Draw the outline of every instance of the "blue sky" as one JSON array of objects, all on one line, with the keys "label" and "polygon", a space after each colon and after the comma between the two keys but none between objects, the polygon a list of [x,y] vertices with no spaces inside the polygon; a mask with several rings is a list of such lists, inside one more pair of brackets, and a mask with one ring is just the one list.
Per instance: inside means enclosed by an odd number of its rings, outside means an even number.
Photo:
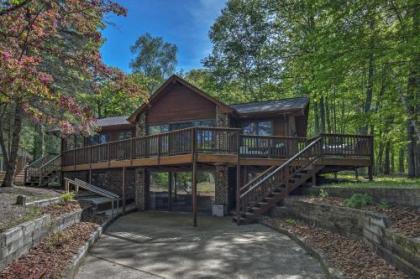
[{"label": "blue sky", "polygon": [[132,58],[130,47],[140,35],[148,32],[153,36],[158,36],[163,37],[165,41],[176,44],[178,48],[178,62],[177,71],[182,70],[187,71],[194,68],[198,68],[202,67],[200,61],[210,53],[211,49],[211,44],[208,36],[208,32],[215,19],[219,16],[222,8],[224,7],[226,0],[119,0],[118,2],[128,9],[128,13],[127,17],[108,16],[107,21],[111,22],[103,32],[106,41],[101,50],[101,53],[105,63],[109,65],[118,67],[126,72],[130,72],[129,64]]}]

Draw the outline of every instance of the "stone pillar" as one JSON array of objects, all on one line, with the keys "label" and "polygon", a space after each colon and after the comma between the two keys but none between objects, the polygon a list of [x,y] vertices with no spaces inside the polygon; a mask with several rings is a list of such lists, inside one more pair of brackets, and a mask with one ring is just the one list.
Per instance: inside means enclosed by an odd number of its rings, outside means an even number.
[{"label": "stone pillar", "polygon": [[148,188],[148,173],[146,169],[147,168],[136,168],[135,171],[135,197],[136,205],[138,210],[142,211],[146,209],[147,196]]},{"label": "stone pillar", "polygon": [[230,127],[229,115],[226,113],[221,112],[219,107],[217,105],[216,110],[216,126],[219,127]]},{"label": "stone pillar", "polygon": [[136,136],[138,137],[147,135],[146,117],[146,115],[144,112],[139,115],[138,120],[136,124]]},{"label": "stone pillar", "polygon": [[215,173],[215,199],[213,211],[213,215],[220,216],[226,215],[227,214],[228,206],[228,167],[226,166],[216,166]]}]

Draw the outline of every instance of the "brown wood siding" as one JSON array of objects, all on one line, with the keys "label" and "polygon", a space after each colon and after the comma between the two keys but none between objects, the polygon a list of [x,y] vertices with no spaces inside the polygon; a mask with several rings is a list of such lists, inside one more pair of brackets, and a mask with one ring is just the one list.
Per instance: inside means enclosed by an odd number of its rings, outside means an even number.
[{"label": "brown wood siding", "polygon": [[273,135],[276,136],[288,136],[287,121],[287,117],[281,117],[273,119]]},{"label": "brown wood siding", "polygon": [[307,120],[306,116],[296,116],[296,127],[297,135],[300,137],[306,137],[307,133]]},{"label": "brown wood siding", "polygon": [[215,104],[193,92],[189,89],[178,84],[175,84],[167,88],[168,91],[152,104],[147,114],[147,123],[151,124],[182,121],[197,119],[214,119],[216,116],[216,106]]}]

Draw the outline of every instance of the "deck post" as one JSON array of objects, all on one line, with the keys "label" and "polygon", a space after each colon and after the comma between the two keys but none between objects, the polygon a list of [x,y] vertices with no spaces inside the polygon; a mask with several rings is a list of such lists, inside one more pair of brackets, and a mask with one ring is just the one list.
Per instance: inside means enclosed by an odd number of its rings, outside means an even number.
[{"label": "deck post", "polygon": [[197,225],[197,165],[196,146],[196,139],[195,141],[196,135],[196,129],[192,127],[192,200],[193,220],[193,226],[196,227]]},{"label": "deck post", "polygon": [[[123,206],[122,211],[124,214],[126,210],[126,200],[125,196],[126,180],[126,169],[124,166],[122,169],[122,208]],[[119,202],[117,199],[117,203]]]},{"label": "deck post", "polygon": [[239,225],[239,221],[240,205],[240,196],[241,178],[241,172],[240,167],[241,169],[240,160],[240,134],[241,133],[237,132],[237,157],[236,176],[236,211],[237,225]]},{"label": "deck post", "polygon": [[316,178],[316,172],[314,171],[312,171],[312,186],[316,186],[317,183]]},{"label": "deck post", "polygon": [[173,181],[173,172],[168,172],[168,210],[171,211],[172,209],[172,197]]}]

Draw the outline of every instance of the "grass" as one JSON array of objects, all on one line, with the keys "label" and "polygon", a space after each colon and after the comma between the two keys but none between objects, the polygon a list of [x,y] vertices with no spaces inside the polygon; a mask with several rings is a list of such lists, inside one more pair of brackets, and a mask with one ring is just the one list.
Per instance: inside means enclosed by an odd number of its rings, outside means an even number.
[{"label": "grass", "polygon": [[35,206],[33,207],[28,207],[23,215],[13,219],[6,223],[1,224],[0,227],[0,233],[1,233],[7,230],[20,224],[37,218],[41,216],[42,212],[40,208]]},{"label": "grass", "polygon": [[[324,186],[335,187],[356,187],[362,188],[366,187],[391,188],[397,187],[410,188],[420,188],[420,178],[409,178],[401,176],[374,176],[374,180],[370,181],[367,179],[360,176],[359,175],[359,179],[356,180],[354,175],[346,174],[339,174],[337,178],[338,178],[339,182],[335,182],[324,184]],[[333,179],[333,175],[327,175],[326,178]]]}]

